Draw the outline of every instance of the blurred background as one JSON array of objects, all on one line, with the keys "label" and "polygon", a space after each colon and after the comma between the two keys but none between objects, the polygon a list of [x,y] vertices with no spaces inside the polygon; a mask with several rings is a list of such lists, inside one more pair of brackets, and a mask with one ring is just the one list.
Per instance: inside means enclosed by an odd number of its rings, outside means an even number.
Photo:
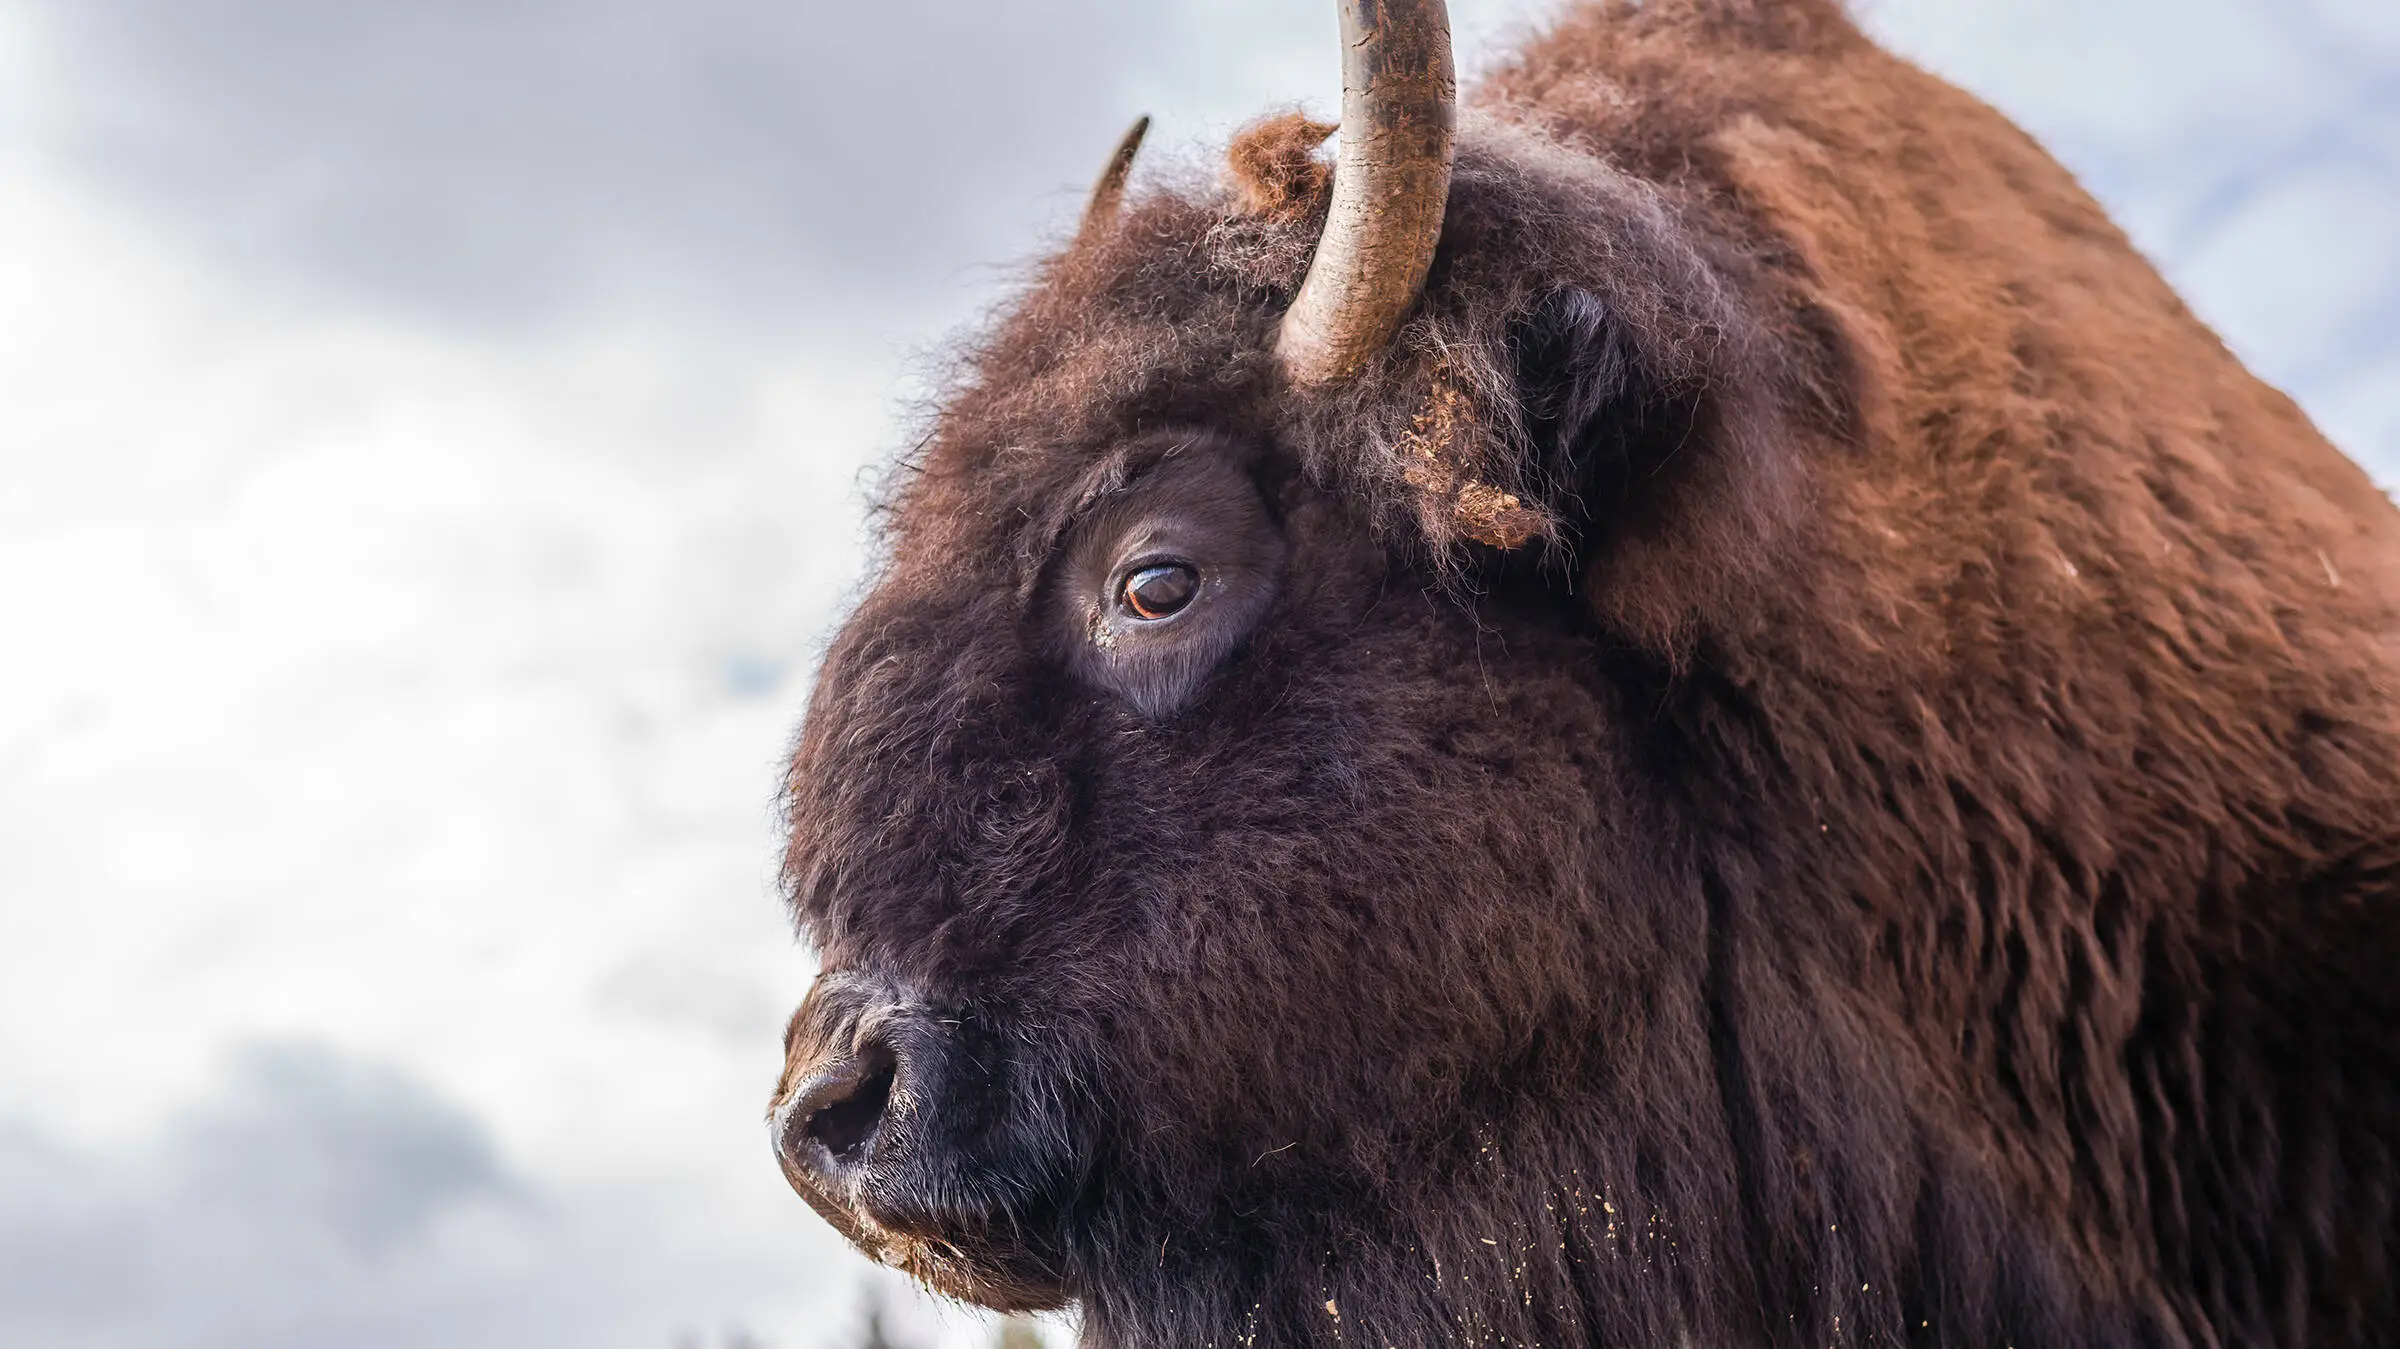
[{"label": "blurred background", "polygon": [[[35,1346],[773,1346],[903,1346],[992,1344],[996,1326],[880,1281],[783,1187],[759,1126],[783,1019],[811,974],[775,903],[772,795],[819,649],[866,564],[865,498],[947,336],[1005,295],[1017,268],[1066,231],[1107,148],[1135,112],[1157,115],[1150,155],[1198,163],[1238,123],[1275,104],[1338,102],[1332,7],[1317,0],[0,0],[0,1344]],[[2015,115],[2080,173],[2209,322],[2388,486],[2400,480],[2400,4],[2371,0],[1879,0],[1861,13],[1887,41]],[[1470,68],[1548,12],[1548,4],[1452,0]]]}]

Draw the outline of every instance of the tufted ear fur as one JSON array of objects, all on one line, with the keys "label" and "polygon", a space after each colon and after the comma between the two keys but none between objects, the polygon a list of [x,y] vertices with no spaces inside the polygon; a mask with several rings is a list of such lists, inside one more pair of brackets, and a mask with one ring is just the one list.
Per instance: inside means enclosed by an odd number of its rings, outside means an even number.
[{"label": "tufted ear fur", "polygon": [[[1743,241],[1723,237],[1678,199],[1523,126],[1465,117],[1448,214],[1425,300],[1394,341],[1378,374],[1322,390],[1285,391],[1278,422],[1310,472],[1359,492],[1381,526],[1411,538],[1438,572],[1461,567],[1570,585],[1599,619],[1630,640],[1668,652],[1686,647],[1701,616],[1772,575],[1795,516],[1797,451],[1815,431],[1808,392],[1826,385],[1812,330],[1791,320],[1787,298]],[[1237,284],[1271,296],[1304,268],[1313,217],[1279,220],[1235,211],[1211,230],[1211,253]],[[1250,160],[1291,166],[1302,128],[1284,128],[1252,145]],[[1289,177],[1254,171],[1257,183],[1285,183]]]},{"label": "tufted ear fur", "polygon": [[1330,189],[1333,167],[1320,153],[1321,146],[1337,131],[1337,124],[1315,121],[1294,110],[1262,118],[1241,129],[1229,147],[1227,161],[1228,177],[1237,209],[1244,214],[1286,220],[1300,219],[1319,206]]},{"label": "tufted ear fur", "polygon": [[1584,289],[1552,291],[1511,326],[1509,340],[1524,447],[1530,458],[1526,480],[1547,483],[1547,504],[1579,551],[1596,545],[1634,516],[1656,507],[1661,471],[1693,432],[1698,410],[1693,396],[1673,396],[1644,365],[1635,342],[1602,298]]}]

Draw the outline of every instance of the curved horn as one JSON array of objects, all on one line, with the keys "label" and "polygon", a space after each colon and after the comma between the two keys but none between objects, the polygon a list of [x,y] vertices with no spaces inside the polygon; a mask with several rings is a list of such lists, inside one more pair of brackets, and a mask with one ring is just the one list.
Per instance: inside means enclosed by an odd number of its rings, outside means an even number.
[{"label": "curved horn", "polygon": [[1118,143],[1092,190],[1082,217],[1080,228],[1087,231],[1098,222],[1113,218],[1121,201],[1126,183],[1136,156],[1150,126],[1150,116],[1144,115],[1137,118]]},{"label": "curved horn", "polygon": [[1290,379],[1303,386],[1329,382],[1359,370],[1386,345],[1423,288],[1443,222],[1453,158],[1456,85],[1444,0],[1339,0],[1345,86],[1338,157],[1329,217],[1301,289],[1281,322],[1276,351]]}]

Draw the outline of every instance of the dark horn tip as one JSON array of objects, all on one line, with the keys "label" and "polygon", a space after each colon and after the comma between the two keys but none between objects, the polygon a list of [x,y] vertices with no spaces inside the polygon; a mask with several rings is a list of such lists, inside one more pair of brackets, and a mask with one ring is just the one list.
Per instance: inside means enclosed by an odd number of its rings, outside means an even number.
[{"label": "dark horn tip", "polygon": [[1138,117],[1120,139],[1093,188],[1082,218],[1082,228],[1088,230],[1101,221],[1113,218],[1121,202],[1125,186],[1139,150],[1150,127],[1151,118],[1145,114]]}]

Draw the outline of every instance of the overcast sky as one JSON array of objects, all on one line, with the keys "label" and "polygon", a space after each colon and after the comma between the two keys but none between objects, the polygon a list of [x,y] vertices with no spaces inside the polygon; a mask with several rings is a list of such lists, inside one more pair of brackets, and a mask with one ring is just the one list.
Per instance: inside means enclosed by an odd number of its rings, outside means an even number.
[{"label": "overcast sky", "polygon": [[[913,370],[1071,220],[1098,159],[1135,112],[1158,115],[1157,153],[1194,157],[1255,111],[1337,92],[1331,7],[1308,0],[833,3],[805,0],[0,0],[0,1343],[72,1346],[712,1346],[741,1325],[782,1349],[829,1348],[849,1333],[865,1271],[782,1186],[758,1123],[782,1020],[809,977],[772,899],[772,784],[817,652],[862,566],[862,482],[894,445]],[[2389,0],[1883,0],[1865,11],[1880,33],[2014,114],[2084,176],[2211,323],[2388,485],[2400,477],[2400,9]],[[1486,51],[1545,7],[1457,0],[1463,50]],[[980,1337],[973,1320],[905,1311],[923,1343]]]}]

